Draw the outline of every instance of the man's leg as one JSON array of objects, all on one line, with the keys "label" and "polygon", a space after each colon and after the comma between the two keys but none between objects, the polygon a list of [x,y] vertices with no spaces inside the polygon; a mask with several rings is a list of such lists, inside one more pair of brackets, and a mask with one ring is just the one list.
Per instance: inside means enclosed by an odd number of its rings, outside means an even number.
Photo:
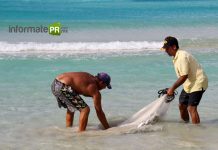
[{"label": "man's leg", "polygon": [[188,106],[189,94],[184,91],[184,88],[181,92],[179,99],[179,107],[181,119],[185,121],[185,122],[189,122],[189,117],[188,108],[187,110]]},{"label": "man's leg", "polygon": [[86,130],[87,122],[88,122],[88,118],[90,110],[89,106],[86,107],[80,110],[79,125],[79,132],[84,131]]},{"label": "man's leg", "polygon": [[188,106],[180,103],[179,106],[180,113],[181,119],[185,121],[185,122],[189,122],[189,117],[188,108],[187,110]]},{"label": "man's leg", "polygon": [[74,111],[73,113],[71,112],[67,109],[66,116],[66,127],[72,127],[73,125],[74,115]]},{"label": "man's leg", "polygon": [[197,106],[198,106],[201,100],[202,96],[204,92],[203,88],[202,91],[198,91],[190,93],[189,101],[188,106],[188,110],[192,119],[192,123],[195,124],[199,124],[200,122],[200,118],[197,110]]},{"label": "man's leg", "polygon": [[195,124],[199,124],[200,122],[200,118],[197,110],[197,106],[190,106],[192,105],[188,106],[188,110],[190,114],[192,119],[192,123]]}]

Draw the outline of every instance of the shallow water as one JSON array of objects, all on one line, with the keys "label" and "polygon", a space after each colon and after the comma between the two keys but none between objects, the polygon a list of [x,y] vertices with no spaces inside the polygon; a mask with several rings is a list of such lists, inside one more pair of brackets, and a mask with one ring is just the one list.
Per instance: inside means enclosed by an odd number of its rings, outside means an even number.
[{"label": "shallow water", "polygon": [[[22,150],[37,149],[47,150],[72,149],[110,150],[119,149],[133,150],[138,149],[155,150],[160,149],[165,150],[206,150],[216,150],[218,135],[218,104],[217,100],[218,82],[218,27],[218,5],[217,0],[191,0],[187,1],[173,0],[158,0],[153,1],[147,0],[95,0],[49,0],[45,1],[37,0],[0,0],[0,110],[0,149],[18,149]],[[209,79],[209,87],[203,97],[198,109],[201,119],[201,124],[197,126],[180,122],[178,107],[178,95],[171,104],[166,116],[155,124],[146,126],[140,129],[130,127],[126,128],[118,128],[114,127],[141,109],[157,99],[157,91],[170,86],[176,79],[171,59],[163,52],[159,50],[162,44],[162,40],[169,35],[177,36],[181,49],[187,50],[195,56],[203,67]],[[87,131],[81,134],[77,133],[78,119],[78,111],[76,115],[73,128],[65,128],[65,116],[66,110],[58,108],[56,101],[50,90],[50,84],[58,74],[70,71],[87,71],[94,75],[100,72],[107,72],[111,75],[113,90],[102,90],[102,106],[112,128],[108,130],[102,130],[94,110],[91,98],[84,98],[91,109]],[[9,33],[8,26],[36,26],[41,25],[46,26],[57,21],[68,28],[69,32],[57,36],[53,36],[46,33]]]},{"label": "shallow water", "polygon": [[77,134],[78,116],[77,112],[73,129],[65,129],[65,110],[57,107],[56,101],[50,91],[50,85],[54,77],[59,73],[71,70],[83,71],[87,71],[94,74],[101,70],[107,72],[111,75],[113,89],[102,91],[103,98],[102,105],[110,124],[115,125],[128,118],[136,112],[156,99],[158,90],[170,86],[176,78],[171,61],[168,56],[154,52],[150,54],[116,56],[108,57],[109,56],[91,58],[92,56],[82,58],[70,57],[56,57],[56,59],[34,58],[24,57],[26,58],[15,57],[2,59],[0,64],[2,76],[0,80],[1,97],[0,116],[0,132],[1,136],[0,144],[3,149],[70,149],[74,148],[79,149],[136,149],[140,148],[153,149],[215,149],[218,129],[217,111],[218,103],[216,103],[217,80],[217,58],[218,56],[216,52],[198,53],[191,51],[201,63],[209,77],[209,88],[204,95],[202,101],[199,106],[199,111],[201,118],[201,126],[195,126],[180,122],[178,108],[177,109],[178,97],[172,102],[165,118],[161,121],[140,130],[125,128],[121,130],[114,128],[104,131],[100,130],[99,122],[93,109],[92,99],[85,98],[86,102],[90,105],[91,109],[87,133]]}]

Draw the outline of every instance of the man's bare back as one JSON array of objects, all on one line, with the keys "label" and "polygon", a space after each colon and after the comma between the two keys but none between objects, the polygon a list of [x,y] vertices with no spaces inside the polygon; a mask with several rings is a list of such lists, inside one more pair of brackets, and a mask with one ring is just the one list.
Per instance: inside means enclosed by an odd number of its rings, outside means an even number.
[{"label": "man's bare back", "polygon": [[77,93],[82,95],[91,97],[93,96],[91,92],[89,91],[92,89],[98,90],[97,80],[96,77],[88,73],[84,72],[68,72],[61,74],[56,77],[56,79],[63,83],[72,87]]}]

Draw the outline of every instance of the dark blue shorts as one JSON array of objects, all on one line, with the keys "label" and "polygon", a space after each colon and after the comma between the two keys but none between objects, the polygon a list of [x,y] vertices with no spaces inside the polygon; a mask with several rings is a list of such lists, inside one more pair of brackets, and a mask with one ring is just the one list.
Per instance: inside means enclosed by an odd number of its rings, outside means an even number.
[{"label": "dark blue shorts", "polygon": [[202,89],[201,91],[198,91],[190,93],[187,93],[183,90],[185,89],[183,89],[180,95],[179,100],[180,104],[188,105],[193,106],[197,106],[199,104],[203,94],[203,93],[206,91]]}]

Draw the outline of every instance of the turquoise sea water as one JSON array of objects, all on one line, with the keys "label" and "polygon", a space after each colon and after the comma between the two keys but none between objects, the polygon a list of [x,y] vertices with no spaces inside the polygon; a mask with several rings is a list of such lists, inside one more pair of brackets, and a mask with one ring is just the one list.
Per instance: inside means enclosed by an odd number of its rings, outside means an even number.
[{"label": "turquoise sea water", "polygon": [[[111,74],[113,90],[102,90],[103,100],[103,107],[110,123],[116,122],[120,120],[124,120],[143,107],[157,98],[157,90],[170,86],[176,78],[170,59],[166,55],[157,53],[151,54],[147,54],[120,56],[83,57],[84,58],[72,57],[61,57],[54,59],[32,58],[22,58],[2,59],[0,63],[2,77],[0,80],[1,98],[0,133],[2,138],[0,144],[3,149],[85,149],[134,149],[136,148],[157,149],[162,146],[166,149],[216,149],[217,143],[216,144],[217,135],[215,134],[218,130],[217,112],[218,104],[216,101],[216,95],[218,82],[217,73],[217,53],[213,52],[203,53],[193,52],[201,63],[207,73],[210,80],[209,84],[209,88],[205,94],[199,107],[199,111],[202,122],[200,126],[194,126],[180,122],[178,108],[177,110],[178,96],[172,103],[167,116],[163,121],[156,124],[141,131],[128,132],[126,131],[124,135],[120,130],[110,131],[95,131],[99,124],[90,98],[85,98],[86,102],[90,105],[91,111],[87,133],[80,135],[76,133],[79,113],[76,113],[75,126],[72,130],[65,128],[65,110],[57,107],[56,101],[50,91],[50,85],[54,77],[61,72],[70,71],[86,71],[95,74],[99,71],[104,71]],[[131,147],[127,145],[131,143]],[[154,144],[159,143],[160,145]]]},{"label": "turquoise sea water", "polygon": [[[180,1],[160,0],[151,1],[145,0],[101,0],[66,0],[62,1],[56,0],[14,0],[10,1],[0,0],[0,84],[0,149],[82,149],[146,149],[150,150],[159,149],[213,150],[217,149],[218,127],[217,109],[218,71],[218,31],[218,0],[204,0],[184,0]],[[162,44],[163,37],[170,35],[178,37],[181,49],[187,50],[196,57],[204,69],[209,78],[209,87],[203,97],[199,107],[199,111],[202,124],[197,126],[180,122],[178,107],[178,97],[173,101],[166,117],[161,121],[142,130],[124,131],[117,129],[103,131],[99,129],[99,123],[93,107],[92,99],[83,97],[91,108],[87,132],[82,134],[76,133],[79,113],[76,113],[75,126],[71,129],[65,129],[65,114],[66,110],[58,108],[54,97],[50,91],[50,84],[58,73],[70,71],[87,71],[94,75],[99,72],[107,72],[111,75],[113,90],[102,90],[103,99],[102,105],[110,124],[115,124],[128,118],[137,111],[157,98],[157,91],[170,86],[177,78],[170,58],[163,52],[159,50]],[[28,26],[47,25],[59,20],[70,31],[57,37],[44,33],[8,33],[8,25]]]},{"label": "turquoise sea water", "polygon": [[[9,1],[5,0],[0,0],[0,33],[5,36],[1,36],[0,41],[17,41],[22,42],[27,41],[50,42],[70,42],[74,41],[79,42],[90,41],[94,42],[101,41],[125,41],[162,40],[166,34],[173,34],[180,38],[186,38],[190,39],[195,38],[206,39],[217,38],[218,12],[218,4],[217,0],[210,0],[206,1],[202,0],[157,0],[153,1],[147,0],[101,0],[86,0],[82,1],[76,0],[51,0],[47,1],[37,0],[13,0]],[[31,26],[35,27],[40,25],[47,26],[54,22],[60,22],[63,26],[68,28],[68,32],[59,37],[53,37],[47,34],[9,33],[9,26],[17,26],[27,27]]]},{"label": "turquoise sea water", "polygon": [[57,0],[50,0],[46,1],[38,0],[13,0],[9,1],[5,0],[1,0],[0,19],[4,21],[0,22],[7,26],[8,23],[35,24],[53,21],[59,21],[64,22],[73,29],[82,28],[118,28],[133,27],[131,28],[144,27],[151,27],[158,26],[156,27],[171,26],[173,27],[178,26],[202,26],[206,25],[215,26],[218,24],[217,18],[218,10],[218,5],[217,0],[210,0],[206,1],[200,0],[157,0],[153,1],[147,0],[101,0],[103,1],[95,0],[86,0],[82,1],[78,0],[65,0],[61,1]]}]

